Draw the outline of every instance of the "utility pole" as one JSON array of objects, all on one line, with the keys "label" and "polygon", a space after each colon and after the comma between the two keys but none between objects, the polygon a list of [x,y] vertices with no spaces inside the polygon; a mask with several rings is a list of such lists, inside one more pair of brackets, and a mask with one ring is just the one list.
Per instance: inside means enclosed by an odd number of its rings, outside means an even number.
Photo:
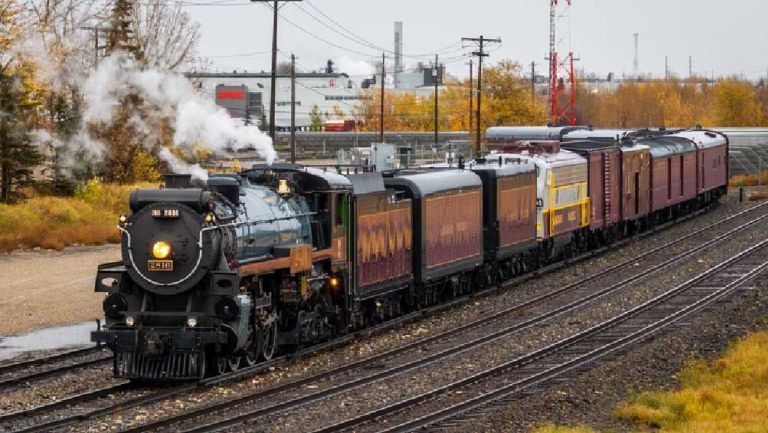
[{"label": "utility pole", "polygon": [[473,78],[473,59],[470,59],[469,66],[470,67],[469,74],[469,124],[468,122],[469,128],[469,140],[471,144],[473,117],[474,91]]},{"label": "utility pole", "polygon": [[276,139],[275,113],[276,107],[277,55],[278,20],[279,2],[286,2],[303,1],[301,0],[251,0],[251,2],[267,3],[273,3],[273,28],[272,43],[271,76],[270,99],[270,109],[269,134],[274,143]]},{"label": "utility pole", "polygon": [[665,81],[668,81],[669,79],[669,73],[668,58],[669,57],[665,56]]},{"label": "utility pole", "polygon": [[435,62],[433,71],[434,85],[434,100],[435,98],[434,107],[434,140],[436,146],[438,144],[439,136],[439,82],[439,76],[440,76],[438,55],[436,53],[435,58]]},{"label": "utility pole", "polygon": [[386,53],[382,53],[382,58],[381,84],[380,107],[380,143],[385,143],[385,137],[384,133],[385,129],[384,121],[385,95],[385,88],[386,70],[385,65],[386,57]]},{"label": "utility pole", "polygon": [[536,95],[535,88],[535,63],[533,60],[531,63],[531,81],[532,99],[535,103],[535,93]]},{"label": "utility pole", "polygon": [[472,53],[473,56],[477,56],[479,58],[478,65],[477,101],[476,116],[476,141],[475,156],[479,158],[481,151],[481,137],[482,133],[481,128],[481,117],[482,95],[482,68],[483,58],[490,56],[485,50],[485,43],[501,43],[501,38],[489,39],[481,35],[479,38],[462,38],[462,41],[468,41],[478,43],[479,50]]},{"label": "utility pole", "polygon": [[296,164],[296,127],[295,123],[296,113],[296,102],[295,98],[296,94],[296,78],[295,59],[295,55],[291,53],[291,119],[290,136],[291,158],[291,163]]}]

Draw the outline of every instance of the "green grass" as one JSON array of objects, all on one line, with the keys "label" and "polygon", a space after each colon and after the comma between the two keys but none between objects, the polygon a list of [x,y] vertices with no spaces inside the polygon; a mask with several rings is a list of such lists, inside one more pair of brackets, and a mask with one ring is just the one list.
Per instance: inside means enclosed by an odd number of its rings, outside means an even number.
[{"label": "green grass", "polygon": [[[712,362],[696,362],[686,367],[680,374],[681,385],[679,389],[667,392],[649,392],[641,394],[622,404],[617,411],[617,416],[636,424],[638,432],[651,430],[666,433],[749,433],[768,432],[768,332],[762,332],[736,342],[724,355]],[[535,430],[536,433],[596,433],[591,429],[562,427],[547,425]]]}]

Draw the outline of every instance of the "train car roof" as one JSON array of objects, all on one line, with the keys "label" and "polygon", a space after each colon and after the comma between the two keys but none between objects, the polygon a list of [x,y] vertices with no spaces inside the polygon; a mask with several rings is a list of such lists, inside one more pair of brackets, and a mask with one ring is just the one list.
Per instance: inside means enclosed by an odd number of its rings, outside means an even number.
[{"label": "train car roof", "polygon": [[378,192],[386,191],[386,187],[385,187],[382,174],[378,172],[374,172],[370,173],[364,173],[347,175],[352,184],[353,188],[353,194],[357,195],[361,195]]},{"label": "train car roof", "polygon": [[407,188],[413,192],[415,198],[421,198],[437,193],[459,189],[481,187],[482,183],[480,177],[470,170],[452,169],[446,169],[444,170],[406,170],[396,173],[391,177],[385,177],[384,182],[386,186],[402,186]]},{"label": "train car roof", "polygon": [[[531,172],[536,170],[535,165],[528,159],[508,157],[499,164],[499,155],[495,158],[489,159],[487,158],[469,161],[465,165],[465,169],[473,171],[494,171],[496,177],[507,177]],[[440,163],[438,164],[432,164],[421,166],[425,168],[436,169],[457,169],[455,164]]]},{"label": "train car roof", "polygon": [[567,150],[562,149],[558,152],[554,153],[493,153],[489,154],[489,158],[494,155],[501,156],[505,160],[517,158],[530,161],[545,168],[554,168],[570,166],[582,164],[587,164],[587,160],[578,154]]},{"label": "train car roof", "polygon": [[613,141],[620,140],[627,135],[637,130],[631,129],[583,129],[579,130],[571,131],[563,135],[563,141],[574,140],[594,140],[607,141],[605,140]]},{"label": "train car roof", "polygon": [[337,173],[313,167],[308,167],[295,164],[287,164],[277,163],[272,165],[264,164],[259,164],[253,165],[251,169],[244,172],[246,174],[250,172],[265,172],[270,171],[276,173],[291,173],[295,175],[301,183],[305,184],[306,189],[319,191],[336,190],[353,190],[352,182],[346,177]]},{"label": "train car roof", "polygon": [[564,134],[563,141],[583,140],[602,141],[621,141],[625,138],[633,138],[640,139],[648,137],[663,135],[668,135],[677,131],[665,130],[639,129],[579,129]]},{"label": "train car roof", "polygon": [[693,152],[695,152],[697,148],[696,144],[690,139],[678,136],[666,135],[668,136],[663,136],[647,138],[640,140],[640,143],[649,146],[652,157],[664,157],[683,154]]},{"label": "train car roof", "polygon": [[699,148],[703,149],[728,145],[728,140],[725,134],[716,131],[704,130],[685,130],[673,135],[689,139],[695,142]]},{"label": "train car roof", "polygon": [[573,126],[554,127],[546,126],[529,126],[509,127],[501,126],[488,128],[486,132],[486,139],[493,140],[507,139],[520,140],[548,140],[555,139],[559,140],[562,136],[568,132],[586,128],[587,127]]},{"label": "train car roof", "polygon": [[569,141],[561,143],[561,148],[577,153],[585,153],[598,152],[608,150],[613,150],[618,151],[621,146],[621,142],[611,141],[582,140],[584,141]]},{"label": "train car roof", "polygon": [[502,162],[500,165],[497,158],[494,162],[494,160],[487,159],[483,162],[472,161],[468,163],[467,168],[474,171],[494,171],[496,177],[508,177],[526,173],[535,172],[536,170],[535,164],[531,161],[523,158],[510,157],[504,158],[502,155]]}]

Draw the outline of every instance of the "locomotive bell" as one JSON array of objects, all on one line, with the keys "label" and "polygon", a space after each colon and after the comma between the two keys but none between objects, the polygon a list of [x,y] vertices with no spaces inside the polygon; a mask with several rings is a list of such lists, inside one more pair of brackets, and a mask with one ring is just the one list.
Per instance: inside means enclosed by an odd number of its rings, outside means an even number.
[{"label": "locomotive bell", "polygon": [[286,195],[291,193],[291,189],[289,184],[288,179],[279,179],[278,182],[278,187],[277,192],[282,195]]}]

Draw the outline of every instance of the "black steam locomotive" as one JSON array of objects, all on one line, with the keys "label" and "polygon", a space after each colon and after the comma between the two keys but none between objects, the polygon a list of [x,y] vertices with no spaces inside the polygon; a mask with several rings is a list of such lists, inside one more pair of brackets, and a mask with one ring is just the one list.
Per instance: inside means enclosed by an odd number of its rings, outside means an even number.
[{"label": "black steam locomotive", "polygon": [[108,345],[114,352],[114,371],[116,376],[134,379],[189,379],[218,374],[273,357],[278,345],[301,346],[330,338],[344,300],[336,290],[340,284],[331,267],[331,259],[336,253],[329,242],[335,216],[329,205],[336,200],[337,189],[348,189],[349,181],[342,176],[317,170],[274,166],[257,168],[239,175],[220,175],[211,177],[204,188],[193,188],[185,176],[168,176],[165,189],[136,190],[130,196],[131,216],[121,216],[119,226],[122,233],[122,261],[99,266],[95,290],[108,293],[103,305],[107,326],[93,333],[92,339]]}]

